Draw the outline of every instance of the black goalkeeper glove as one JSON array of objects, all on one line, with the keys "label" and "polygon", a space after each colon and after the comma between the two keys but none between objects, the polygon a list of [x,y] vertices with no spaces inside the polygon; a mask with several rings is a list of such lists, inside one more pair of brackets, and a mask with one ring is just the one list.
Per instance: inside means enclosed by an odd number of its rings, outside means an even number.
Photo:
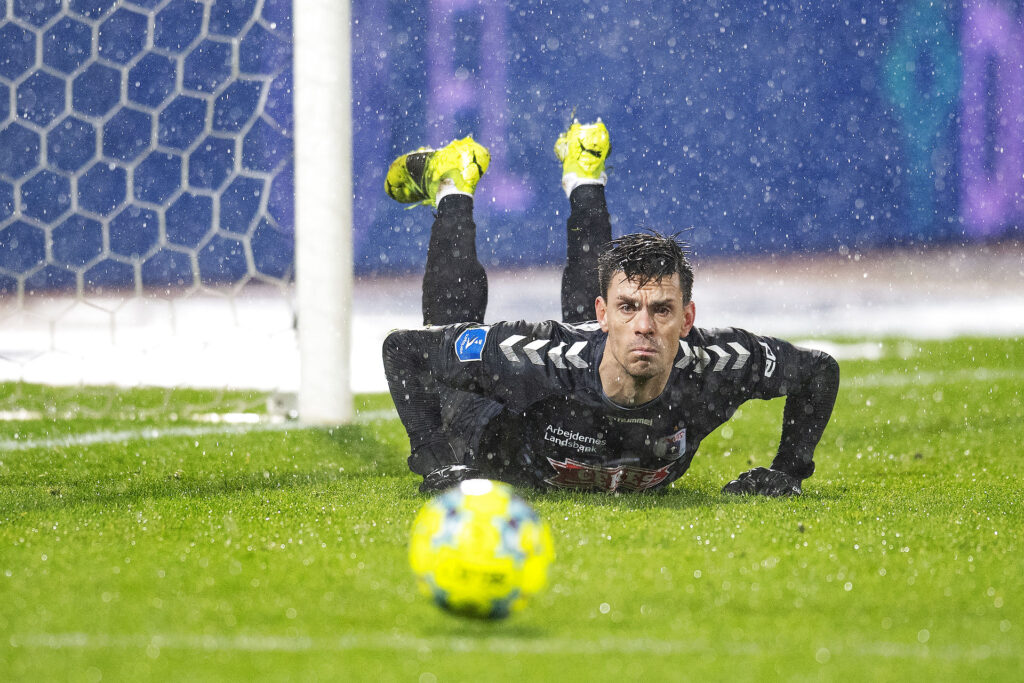
[{"label": "black goalkeeper glove", "polygon": [[420,493],[440,491],[453,487],[465,480],[483,478],[483,473],[477,469],[463,465],[446,465],[435,470],[426,475],[419,488]]},{"label": "black goalkeeper glove", "polygon": [[801,480],[791,475],[781,471],[762,467],[757,467],[741,474],[737,479],[730,482],[722,488],[723,493],[742,495],[760,495],[773,497],[802,495]]}]

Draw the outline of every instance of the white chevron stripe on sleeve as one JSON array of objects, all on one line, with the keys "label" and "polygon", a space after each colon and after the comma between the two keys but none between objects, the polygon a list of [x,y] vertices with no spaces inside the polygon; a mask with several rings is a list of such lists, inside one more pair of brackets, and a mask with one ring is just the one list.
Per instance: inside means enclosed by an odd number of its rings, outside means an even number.
[{"label": "white chevron stripe on sleeve", "polygon": [[544,362],[538,351],[551,341],[547,339],[537,339],[524,346],[523,349],[530,362],[536,365],[543,365]]},{"label": "white chevron stripe on sleeve", "polygon": [[693,354],[690,345],[686,342],[680,339],[679,344],[684,356],[674,364],[676,368],[685,369],[693,360]]},{"label": "white chevron stripe on sleeve", "polygon": [[730,342],[728,345],[737,353],[737,359],[735,363],[732,367],[733,370],[738,370],[743,368],[750,356],[750,352],[738,342]]},{"label": "white chevron stripe on sleeve", "polygon": [[508,360],[514,362],[519,362],[520,358],[515,353],[513,347],[516,344],[526,338],[522,335],[511,335],[499,344],[499,347]]},{"label": "white chevron stripe on sleeve", "polygon": [[585,368],[589,367],[587,362],[583,359],[579,355],[586,346],[588,342],[584,341],[580,341],[573,344],[565,355],[565,359],[569,361],[574,366],[578,368]]},{"label": "white chevron stripe on sleeve", "polygon": [[562,358],[563,349],[566,345],[566,342],[561,342],[555,347],[551,349],[547,352],[548,357],[555,366],[560,369],[566,369],[567,367]]},{"label": "white chevron stripe on sleeve", "polygon": [[729,353],[717,345],[712,345],[707,347],[707,351],[714,353],[718,358],[712,372],[718,372],[724,369],[728,364],[732,357]]}]

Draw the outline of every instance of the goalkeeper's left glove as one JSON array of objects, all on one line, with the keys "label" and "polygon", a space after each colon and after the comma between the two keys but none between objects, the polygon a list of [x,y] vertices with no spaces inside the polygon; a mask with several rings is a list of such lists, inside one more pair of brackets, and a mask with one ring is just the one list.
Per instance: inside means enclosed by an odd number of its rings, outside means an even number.
[{"label": "goalkeeper's left glove", "polygon": [[446,490],[457,485],[463,481],[470,479],[483,478],[483,473],[477,469],[463,465],[457,464],[443,466],[426,475],[419,487],[420,493],[427,493]]},{"label": "goalkeeper's left glove", "polygon": [[791,475],[781,471],[762,467],[757,467],[741,474],[737,479],[730,482],[722,489],[723,493],[742,495],[760,495],[773,497],[802,495],[801,480]]}]

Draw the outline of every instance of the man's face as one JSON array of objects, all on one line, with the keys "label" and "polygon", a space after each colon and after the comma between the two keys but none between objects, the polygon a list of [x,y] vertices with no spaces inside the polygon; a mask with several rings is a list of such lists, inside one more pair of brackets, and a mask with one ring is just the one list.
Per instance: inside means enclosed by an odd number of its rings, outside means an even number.
[{"label": "man's face", "polygon": [[678,274],[637,287],[635,283],[627,279],[623,272],[613,274],[608,290],[607,300],[599,296],[595,303],[597,318],[603,331],[608,334],[602,368],[610,361],[609,368],[624,373],[635,381],[645,384],[650,380],[660,380],[659,392],[666,382],[679,347],[679,339],[687,335],[693,326],[695,309],[692,301],[684,305]]}]

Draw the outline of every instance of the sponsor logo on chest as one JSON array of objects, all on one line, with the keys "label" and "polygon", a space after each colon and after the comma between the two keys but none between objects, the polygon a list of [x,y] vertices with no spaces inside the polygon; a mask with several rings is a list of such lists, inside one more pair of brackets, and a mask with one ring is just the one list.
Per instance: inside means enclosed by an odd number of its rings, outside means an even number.
[{"label": "sponsor logo on chest", "polygon": [[564,429],[559,426],[548,424],[545,429],[544,440],[560,447],[573,449],[581,453],[596,454],[599,448],[606,446],[607,442],[603,434],[587,435],[577,431]]},{"label": "sponsor logo on chest", "polygon": [[555,471],[555,475],[544,480],[549,484],[558,488],[601,490],[610,492],[621,491],[641,491],[658,485],[669,476],[672,463],[655,470],[626,465],[607,467],[580,462],[570,459],[562,461],[548,458],[548,462]]}]

